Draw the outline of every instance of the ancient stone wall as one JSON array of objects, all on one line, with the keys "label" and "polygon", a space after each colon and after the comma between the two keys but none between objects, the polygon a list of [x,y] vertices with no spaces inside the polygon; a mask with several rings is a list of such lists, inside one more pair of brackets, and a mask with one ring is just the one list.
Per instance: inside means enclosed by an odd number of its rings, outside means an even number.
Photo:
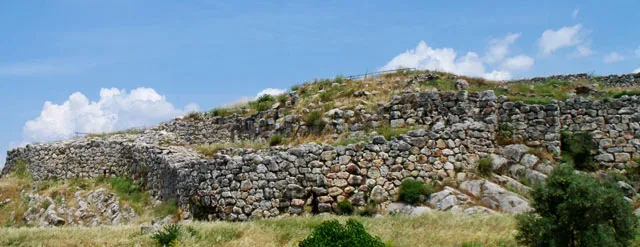
[{"label": "ancient stone wall", "polygon": [[504,83],[510,84],[527,83],[532,84],[543,83],[552,80],[568,81],[571,82],[582,80],[583,81],[587,81],[598,82],[605,86],[610,87],[629,87],[640,86],[640,73],[617,75],[598,76],[594,76],[584,73],[579,74],[555,75],[543,77],[538,77],[522,79],[507,81]]},{"label": "ancient stone wall", "polygon": [[593,101],[581,99],[570,99],[565,102],[560,102],[559,106],[561,110],[561,123],[562,129],[572,132],[587,132],[591,133],[598,146],[598,154],[595,159],[600,163],[612,167],[623,168],[629,160],[640,158],[637,151],[640,146],[640,98],[636,96],[624,96],[618,99],[606,99]]},{"label": "ancient stone wall", "polygon": [[182,162],[197,156],[182,147],[164,147],[114,138],[107,140],[96,138],[82,138],[78,139],[47,144],[37,144],[15,149],[8,152],[5,167],[1,173],[5,174],[16,168],[20,162],[26,164],[37,182],[54,179],[59,180],[77,178],[95,178],[99,176],[126,176],[134,179],[153,195],[159,198],[176,198],[176,171],[174,167]]},{"label": "ancient stone wall", "polygon": [[[135,178],[156,196],[163,199],[173,198],[178,200],[183,208],[186,216],[201,217],[209,215],[224,219],[237,220],[300,213],[305,205],[311,205],[314,212],[329,212],[334,211],[338,201],[348,198],[353,203],[362,207],[370,198],[385,205],[396,199],[398,187],[403,179],[411,179],[452,183],[467,181],[473,176],[479,158],[500,152],[496,141],[501,132],[500,125],[507,124],[513,128],[511,137],[522,140],[531,147],[544,147],[552,151],[560,148],[560,131],[565,130],[573,132],[587,131],[593,133],[598,145],[597,160],[603,164],[621,169],[627,161],[637,157],[636,151],[640,144],[640,98],[635,96],[597,101],[575,99],[543,105],[530,105],[519,102],[509,102],[495,96],[493,92],[471,93],[462,91],[457,93],[410,93],[395,97],[376,114],[378,121],[387,121],[392,127],[415,128],[407,134],[387,141],[379,135],[369,142],[336,147],[307,144],[288,149],[277,147],[261,150],[227,149],[210,159],[199,156],[193,149],[181,145],[165,146],[168,138],[172,140],[191,136],[190,143],[211,143],[238,138],[266,138],[274,133],[286,135],[291,128],[264,120],[266,115],[251,117],[203,118],[199,120],[176,120],[136,135],[119,135],[102,138],[86,137],[54,143],[29,145],[9,151],[3,175],[15,168],[19,162],[25,162],[37,180],[123,175]],[[334,111],[326,117],[334,120],[349,118],[351,113]],[[524,148],[519,149],[515,163],[528,151]],[[286,123],[294,127],[296,119]],[[288,119],[285,115],[275,119]]]},{"label": "ancient stone wall", "polygon": [[558,104],[554,102],[546,105],[526,104],[522,102],[510,102],[503,99],[499,109],[499,114],[498,139],[503,139],[499,141],[514,142],[520,142],[524,143],[530,147],[536,148],[541,147],[552,153],[560,151],[560,121],[559,117],[560,113]]}]

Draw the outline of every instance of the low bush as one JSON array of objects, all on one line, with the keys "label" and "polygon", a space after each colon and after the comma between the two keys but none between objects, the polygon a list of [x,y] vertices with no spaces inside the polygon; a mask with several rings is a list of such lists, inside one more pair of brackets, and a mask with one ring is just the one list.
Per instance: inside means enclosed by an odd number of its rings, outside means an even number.
[{"label": "low bush", "polygon": [[573,133],[563,131],[561,134],[561,138],[562,162],[573,165],[577,170],[588,171],[594,171],[597,169],[597,165],[594,161],[593,152],[596,148],[596,145],[590,133],[585,132]]},{"label": "low bush", "polygon": [[348,199],[345,199],[337,203],[338,211],[339,209],[339,214],[344,215],[350,215],[354,213],[354,207]]},{"label": "low bush", "polygon": [[257,111],[264,111],[269,109],[275,102],[275,98],[272,96],[268,94],[263,94],[257,99],[248,103],[251,108]]},{"label": "low bush", "polygon": [[120,199],[129,202],[136,212],[140,213],[143,205],[148,204],[150,198],[147,192],[144,192],[143,188],[136,184],[132,179],[125,177],[113,177],[110,181],[111,185]]},{"label": "low bush", "polygon": [[546,184],[537,184],[530,193],[532,198],[534,211],[516,216],[519,232],[515,237],[520,244],[527,246],[629,246],[631,240],[635,238],[637,231],[638,219],[633,213],[631,204],[625,200],[621,191],[617,186],[603,179],[597,179],[583,173],[575,173],[574,169],[568,164],[561,164],[552,170],[551,174],[546,180]]},{"label": "low bush", "polygon": [[275,146],[280,145],[284,143],[285,139],[283,136],[279,135],[275,135],[271,137],[269,141],[269,146]]},{"label": "low bush", "polygon": [[202,119],[203,114],[199,112],[189,112],[185,117],[184,115],[183,120],[190,121],[197,121],[201,119]]},{"label": "low bush", "polygon": [[15,166],[11,172],[11,176],[16,177],[14,178],[29,180],[33,180],[33,176],[26,163],[22,160],[18,160],[15,165]]},{"label": "low bush", "polygon": [[207,113],[207,115],[212,116],[226,116],[231,115],[231,111],[227,108],[215,108],[211,110]]},{"label": "low bush", "polygon": [[487,177],[491,175],[492,174],[493,166],[493,161],[491,157],[487,157],[480,159],[478,162],[478,173],[483,176]]},{"label": "low bush", "polygon": [[173,199],[164,202],[154,208],[154,215],[157,216],[162,217],[170,215],[176,215],[178,212],[178,206],[177,202]]},{"label": "low bush", "polygon": [[415,180],[407,179],[402,182],[400,186],[399,196],[399,200],[412,204],[425,201],[429,196],[431,194],[435,191],[431,184],[426,184],[422,182]]},{"label": "low bush", "polygon": [[311,111],[303,117],[303,119],[307,125],[310,131],[314,134],[319,134],[324,130],[326,123],[324,119],[323,120],[322,112],[318,111]]},{"label": "low bush", "polygon": [[381,238],[374,237],[367,233],[363,225],[357,221],[349,219],[344,227],[337,220],[333,220],[324,222],[315,228],[311,235],[299,243],[299,247],[342,247],[346,246],[355,247],[383,247],[386,245],[379,239]]},{"label": "low bush", "polygon": [[159,246],[167,247],[172,246],[177,246],[178,244],[178,239],[180,236],[181,227],[177,224],[171,224],[164,226],[164,228],[154,233],[151,237]]},{"label": "low bush", "polygon": [[365,216],[368,217],[375,216],[377,213],[378,215],[378,204],[376,201],[372,200],[370,200],[362,209],[358,210],[357,214],[361,216]]}]

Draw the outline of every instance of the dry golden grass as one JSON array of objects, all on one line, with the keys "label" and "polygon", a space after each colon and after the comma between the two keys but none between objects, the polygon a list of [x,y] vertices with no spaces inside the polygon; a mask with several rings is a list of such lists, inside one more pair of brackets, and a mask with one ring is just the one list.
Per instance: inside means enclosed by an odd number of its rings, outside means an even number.
[{"label": "dry golden grass", "polygon": [[238,142],[224,143],[219,143],[207,145],[196,145],[192,147],[200,154],[206,157],[212,157],[219,151],[223,149],[232,148],[244,148],[259,149],[263,149],[267,147],[267,143],[255,141],[236,141]]},{"label": "dry golden grass", "polygon": [[[362,223],[369,233],[380,238],[389,246],[459,246],[472,243],[476,246],[514,246],[515,222],[511,216],[470,216],[439,212],[435,212],[416,217],[393,216],[381,218],[370,218],[354,217]],[[349,218],[341,216],[316,216],[314,217],[294,217],[238,223],[222,222],[200,222],[184,224],[179,246],[295,246],[312,232],[313,228],[326,220],[335,219],[344,222]],[[0,246],[155,246],[149,234],[142,234],[139,226],[129,225],[130,226],[89,228],[73,227],[49,228],[0,228]],[[195,230],[196,234],[190,234],[186,227]]]}]

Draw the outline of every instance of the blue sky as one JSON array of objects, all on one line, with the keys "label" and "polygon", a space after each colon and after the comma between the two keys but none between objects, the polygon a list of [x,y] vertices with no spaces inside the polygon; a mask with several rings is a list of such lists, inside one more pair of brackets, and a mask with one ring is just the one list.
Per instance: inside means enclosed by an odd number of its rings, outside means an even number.
[{"label": "blue sky", "polygon": [[537,1],[529,3],[518,1],[449,1],[306,1],[264,3],[264,1],[94,1],[90,0],[30,1],[0,1],[0,105],[4,106],[0,150],[35,141],[47,141],[68,137],[74,131],[98,132],[156,123],[195,109],[207,109],[256,95],[266,88],[287,89],[292,85],[317,78],[354,74],[400,66],[445,70],[458,73],[500,79],[563,73],[592,72],[597,74],[628,73],[640,68],[640,20],[637,16],[640,1]]}]

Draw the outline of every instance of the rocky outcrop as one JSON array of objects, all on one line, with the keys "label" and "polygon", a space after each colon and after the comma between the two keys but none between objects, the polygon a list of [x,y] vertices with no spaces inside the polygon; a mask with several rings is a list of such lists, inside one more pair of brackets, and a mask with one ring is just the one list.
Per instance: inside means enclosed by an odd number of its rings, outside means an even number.
[{"label": "rocky outcrop", "polygon": [[25,213],[23,217],[27,225],[44,226],[88,226],[111,225],[118,225],[131,222],[138,217],[132,208],[125,204],[121,207],[121,202],[117,199],[116,195],[102,188],[92,191],[78,191],[74,193],[74,197],[69,201],[61,200],[32,193],[28,195],[29,205],[31,205]]},{"label": "rocky outcrop", "polygon": [[460,190],[477,198],[481,198],[482,202],[492,209],[503,212],[512,213],[519,213],[532,210],[527,200],[521,197],[515,193],[511,192],[492,182],[484,180],[473,180],[471,181],[466,181],[461,184],[459,188]]}]

